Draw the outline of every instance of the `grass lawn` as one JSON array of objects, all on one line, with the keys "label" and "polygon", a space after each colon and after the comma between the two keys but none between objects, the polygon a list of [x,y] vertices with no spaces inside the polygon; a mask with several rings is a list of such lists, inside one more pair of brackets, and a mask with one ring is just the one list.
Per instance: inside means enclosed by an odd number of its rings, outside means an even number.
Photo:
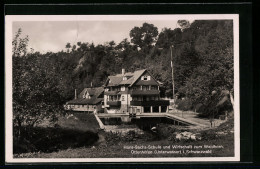
[{"label": "grass lawn", "polygon": [[63,128],[67,128],[79,130],[84,131],[90,131],[97,132],[99,128],[99,125],[93,113],[89,114],[85,113],[73,113],[73,116],[69,117],[60,117],[57,124],[61,127]]}]

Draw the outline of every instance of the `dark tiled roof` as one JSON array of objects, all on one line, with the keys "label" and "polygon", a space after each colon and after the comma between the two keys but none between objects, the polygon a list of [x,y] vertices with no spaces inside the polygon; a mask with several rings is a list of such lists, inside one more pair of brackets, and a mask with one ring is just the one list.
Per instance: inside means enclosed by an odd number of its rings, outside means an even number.
[{"label": "dark tiled roof", "polygon": [[87,90],[87,88],[84,88],[80,94],[79,93],[78,98],[83,98],[83,94],[84,96]]},{"label": "dark tiled roof", "polygon": [[93,105],[97,104],[103,100],[103,98],[96,98],[86,99],[82,98],[78,98],[67,102],[67,104],[83,105]]},{"label": "dark tiled roof", "polygon": [[83,97],[86,93],[87,92],[88,92],[90,96],[99,97],[100,94],[104,91],[103,87],[95,87],[93,88],[84,88],[82,92],[78,95],[78,98],[83,98]]},{"label": "dark tiled roof", "polygon": [[120,85],[120,83],[123,79],[123,77],[117,76],[109,76],[108,79],[109,77],[109,81],[108,86],[117,86],[119,83]]},{"label": "dark tiled roof", "polygon": [[[122,74],[118,74],[114,76],[110,76],[108,77],[109,81],[108,85],[106,86],[110,86],[127,85],[131,85],[147,70],[145,69],[141,70],[139,70],[132,73],[133,72],[128,72],[123,75]],[[128,79],[127,80],[123,80],[123,78],[125,75]]]},{"label": "dark tiled roof", "polygon": [[93,96],[95,93],[96,89],[94,88],[87,88],[87,90],[90,96]]},{"label": "dark tiled roof", "polygon": [[[92,105],[97,104],[103,100],[103,98],[98,98],[102,93],[104,91],[103,87],[96,87],[94,88],[84,88],[82,92],[79,94],[77,99],[71,100],[66,103],[69,104],[87,105],[86,104]],[[83,95],[87,94],[85,93],[88,92],[92,97],[91,99],[87,99],[83,98]]]},{"label": "dark tiled roof", "polygon": [[133,76],[131,77],[130,78],[126,80],[123,80],[119,83],[122,84],[131,84],[133,82],[134,78]]},{"label": "dark tiled roof", "polygon": [[146,70],[147,69],[142,69],[144,70],[139,70],[134,72],[134,77],[133,75],[134,78],[131,84],[131,87],[139,78]]},{"label": "dark tiled roof", "polygon": [[94,94],[97,98],[98,97],[104,92],[104,88],[102,87],[98,87],[94,88],[95,90]]}]

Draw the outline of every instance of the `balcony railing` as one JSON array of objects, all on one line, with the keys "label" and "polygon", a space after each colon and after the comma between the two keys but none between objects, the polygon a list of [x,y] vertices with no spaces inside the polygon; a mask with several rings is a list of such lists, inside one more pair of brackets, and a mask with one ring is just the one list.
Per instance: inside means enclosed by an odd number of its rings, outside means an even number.
[{"label": "balcony railing", "polygon": [[158,90],[131,90],[130,93],[132,95],[159,95],[160,93],[160,91]]},{"label": "balcony railing", "polygon": [[120,106],[121,105],[121,101],[107,101],[107,105],[114,106]]},{"label": "balcony railing", "polygon": [[104,95],[118,95],[119,93],[119,91],[106,91],[105,90]]},{"label": "balcony railing", "polygon": [[130,105],[135,106],[169,106],[170,104],[169,100],[157,100],[153,101],[132,101],[131,100]]}]

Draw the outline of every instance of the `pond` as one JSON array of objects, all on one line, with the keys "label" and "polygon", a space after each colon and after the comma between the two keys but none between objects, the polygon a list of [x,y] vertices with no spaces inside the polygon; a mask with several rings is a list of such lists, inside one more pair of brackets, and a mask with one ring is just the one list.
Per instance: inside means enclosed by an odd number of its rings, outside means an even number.
[{"label": "pond", "polygon": [[153,127],[156,127],[159,123],[175,125],[184,126],[188,126],[188,125],[170,118],[164,117],[140,117],[136,118],[124,117],[101,117],[100,119],[104,125],[124,125],[124,126],[129,125],[135,125],[139,128],[143,130],[149,130]]}]

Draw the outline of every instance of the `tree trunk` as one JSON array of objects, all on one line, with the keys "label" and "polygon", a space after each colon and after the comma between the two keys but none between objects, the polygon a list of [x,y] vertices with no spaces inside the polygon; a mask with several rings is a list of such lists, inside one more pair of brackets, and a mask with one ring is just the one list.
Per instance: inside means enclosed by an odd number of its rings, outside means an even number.
[{"label": "tree trunk", "polygon": [[230,99],[233,109],[234,112],[234,99],[232,93],[230,91]]},{"label": "tree trunk", "polygon": [[22,123],[19,117],[17,118],[18,128],[18,143],[20,140],[21,136],[21,132],[22,124],[20,123]]}]

